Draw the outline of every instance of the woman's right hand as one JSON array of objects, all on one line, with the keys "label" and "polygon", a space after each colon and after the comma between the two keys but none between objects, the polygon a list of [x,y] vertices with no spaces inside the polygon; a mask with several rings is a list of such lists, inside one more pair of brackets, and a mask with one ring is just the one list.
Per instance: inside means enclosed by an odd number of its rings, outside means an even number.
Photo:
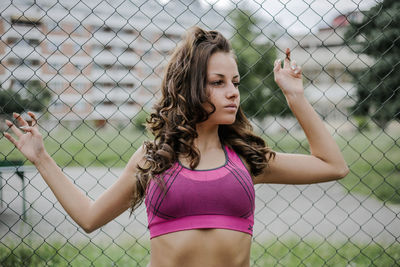
[{"label": "woman's right hand", "polygon": [[19,127],[15,125],[10,121],[6,120],[6,123],[11,129],[17,138],[15,138],[8,133],[4,132],[4,136],[19,149],[24,156],[35,165],[39,163],[40,159],[47,154],[45,149],[42,136],[39,131],[36,117],[34,113],[28,111],[28,115],[33,119],[33,124],[31,127],[18,113],[13,113],[13,117],[18,121]]}]

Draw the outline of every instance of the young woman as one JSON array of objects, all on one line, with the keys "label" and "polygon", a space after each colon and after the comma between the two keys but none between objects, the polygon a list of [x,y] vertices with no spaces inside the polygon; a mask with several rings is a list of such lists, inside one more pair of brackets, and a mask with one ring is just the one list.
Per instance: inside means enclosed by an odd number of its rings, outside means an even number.
[{"label": "young woman", "polygon": [[301,69],[291,60],[289,49],[282,66],[281,60],[276,60],[274,67],[275,80],[283,92],[291,109],[304,131],[310,145],[311,155],[278,153],[269,149],[261,138],[253,134],[251,127],[240,107],[239,85],[240,81],[236,60],[228,40],[216,31],[206,31],[194,26],[187,32],[186,37],[174,52],[168,65],[162,85],[162,95],[147,123],[156,138],[152,141],[148,141],[134,153],[120,178],[97,199],[94,203],[68,179],[46,151],[36,121],[35,113],[28,112],[35,124],[31,126],[17,114],[13,114],[20,127],[5,121],[17,137],[13,137],[8,133],[4,134],[36,167],[57,198],[68,213],[86,232],[91,232],[113,219],[129,208],[133,211],[143,200],[146,204],[151,241],[151,267],[184,266],[223,266],[236,267],[249,266],[252,231],[254,220],[254,184],[266,183],[303,184],[322,182],[343,178],[349,171],[337,145],[314,110],[304,96]]}]

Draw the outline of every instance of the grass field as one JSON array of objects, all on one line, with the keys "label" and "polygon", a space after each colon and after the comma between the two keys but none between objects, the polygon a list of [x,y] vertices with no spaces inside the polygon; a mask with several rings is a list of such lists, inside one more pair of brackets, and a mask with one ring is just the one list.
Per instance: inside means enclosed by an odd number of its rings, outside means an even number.
[{"label": "grass field", "polygon": [[[124,167],[131,156],[147,137],[142,132],[138,131],[133,127],[126,127],[121,129],[109,127],[105,129],[97,129],[92,127],[82,124],[75,128],[60,128],[47,132],[43,130],[42,131],[46,149],[50,153],[60,167],[77,166],[87,167],[91,166],[114,167]],[[7,156],[7,159],[23,159],[21,153],[14,148],[5,138],[0,138],[0,150],[3,157]]]},{"label": "grass field", "polygon": [[[375,131],[347,133],[343,135],[337,134],[336,140],[342,150],[351,171],[348,176],[340,181],[347,190],[378,198],[378,199],[392,203],[400,203],[400,132],[393,131],[388,133],[380,130]],[[90,167],[88,166],[120,167],[125,166],[130,157],[148,136],[132,127],[122,127],[118,129],[110,127],[101,130],[84,125],[74,128],[63,128],[44,134],[46,148],[61,167],[75,166]],[[264,137],[273,150],[294,153],[308,153],[308,143],[304,137],[294,137],[288,134],[277,134]],[[0,154],[8,159],[22,159],[21,154],[4,138],[0,138]]]},{"label": "grass field", "polygon": [[[342,243],[330,243],[326,241],[302,241],[293,239],[288,241],[276,240],[261,244],[253,242],[251,253],[251,266],[283,266],[287,267],[308,266],[397,266],[400,261],[400,244],[394,244],[386,247],[376,244],[367,245],[348,242]],[[105,245],[85,244],[45,244],[34,246],[30,244],[6,247],[0,243],[0,265],[5,267],[14,266],[97,266],[145,266],[149,260],[149,246],[133,243]]]},{"label": "grass field", "polygon": [[[342,185],[350,191],[370,196],[393,203],[400,203],[400,132],[392,132],[372,131],[360,133],[351,133],[344,135],[336,134],[336,139],[351,170],[348,176],[340,181]],[[304,241],[292,239],[287,241],[279,240],[274,240],[261,244],[254,242],[252,246],[251,257],[252,266],[397,266],[400,261],[400,244],[397,243],[386,247],[375,243],[365,244],[347,242],[343,243],[311,240]],[[28,239],[24,239],[24,243],[14,247],[7,242],[0,242],[0,266],[145,266],[149,260],[149,247],[146,242],[144,246],[135,242],[124,244],[94,244],[90,242],[79,244],[64,243],[42,244],[31,244]],[[83,125],[76,128],[62,129],[51,131],[48,135],[44,134],[46,148],[55,159],[60,166],[83,166],[123,167],[134,152],[147,137],[135,128],[128,128],[116,129],[110,128],[98,130]],[[266,137],[267,142],[274,150],[293,153],[308,153],[308,143],[302,136],[295,138],[290,135],[279,134]],[[3,158],[12,159],[22,159],[20,153],[4,138],[0,138],[0,152]]]},{"label": "grass field", "polygon": [[[400,204],[400,131],[395,131],[385,132],[381,130],[373,130],[375,131],[347,133],[342,135],[336,134],[335,139],[341,149],[345,159],[350,169],[350,173],[343,179],[339,181],[347,190],[369,196],[374,197],[386,202]],[[309,148],[307,140],[303,137],[294,138],[290,135],[274,135],[265,137],[268,143],[274,150],[278,151],[294,153],[309,153]]]},{"label": "grass field", "polygon": [[368,133],[359,134],[351,138],[347,138],[339,142],[344,149],[343,151],[346,161],[350,165],[351,173],[344,179],[340,181],[349,191],[354,191],[367,196],[372,196],[386,202],[400,204],[400,132],[387,134],[383,132],[366,132]]}]

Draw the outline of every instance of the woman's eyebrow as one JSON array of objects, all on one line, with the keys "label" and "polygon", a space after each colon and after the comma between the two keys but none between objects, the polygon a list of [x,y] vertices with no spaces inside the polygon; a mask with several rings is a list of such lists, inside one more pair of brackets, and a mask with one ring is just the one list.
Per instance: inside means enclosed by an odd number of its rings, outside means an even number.
[{"label": "woman's eyebrow", "polygon": [[[225,77],[225,75],[224,74],[216,73],[211,73],[211,75],[216,75],[221,77]],[[232,77],[234,78],[239,78],[239,75],[235,75],[235,76]]]}]

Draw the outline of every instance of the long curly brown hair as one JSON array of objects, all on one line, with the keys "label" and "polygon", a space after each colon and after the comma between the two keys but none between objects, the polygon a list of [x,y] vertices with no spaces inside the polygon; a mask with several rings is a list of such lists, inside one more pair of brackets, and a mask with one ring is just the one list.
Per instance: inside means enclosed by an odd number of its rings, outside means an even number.
[{"label": "long curly brown hair", "polygon": [[[147,122],[147,126],[154,136],[154,140],[145,142],[145,165],[138,168],[136,188],[134,192],[131,207],[131,212],[142,203],[150,180],[154,180],[159,185],[165,188],[164,182],[160,174],[172,166],[178,159],[180,155],[189,158],[190,167],[194,169],[200,162],[200,152],[194,145],[194,141],[198,136],[196,129],[196,124],[207,120],[210,115],[215,111],[215,107],[209,100],[206,89],[207,77],[207,64],[210,57],[217,52],[224,52],[233,54],[229,41],[220,33],[216,31],[206,31],[196,26],[189,29],[185,37],[174,51],[167,66],[162,85],[162,98],[154,105],[154,110]],[[247,161],[251,174],[256,177],[267,165],[270,158],[275,156],[274,152],[266,146],[264,140],[254,134],[251,125],[239,106],[235,122],[230,125],[219,125],[219,135],[222,145],[228,145]],[[208,113],[204,107],[207,102],[214,109]]]}]

